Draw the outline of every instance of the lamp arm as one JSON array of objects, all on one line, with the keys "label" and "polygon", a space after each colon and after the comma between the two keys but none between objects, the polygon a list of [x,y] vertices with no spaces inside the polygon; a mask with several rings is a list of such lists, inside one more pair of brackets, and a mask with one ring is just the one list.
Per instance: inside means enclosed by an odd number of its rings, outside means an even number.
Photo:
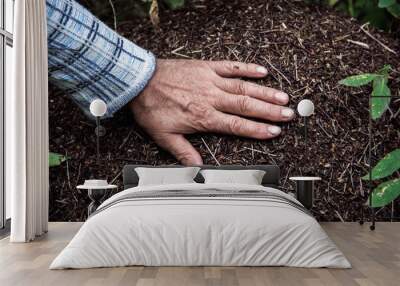
[{"label": "lamp arm", "polygon": [[304,133],[305,143],[305,147],[306,155],[309,155],[307,154],[308,150],[308,146],[307,148],[308,144],[308,121],[307,117],[304,117]]},{"label": "lamp arm", "polygon": [[96,142],[97,158],[97,162],[99,165],[100,157],[100,133],[99,135],[100,127],[100,117],[98,116],[96,116],[96,123],[97,127],[96,134]]}]

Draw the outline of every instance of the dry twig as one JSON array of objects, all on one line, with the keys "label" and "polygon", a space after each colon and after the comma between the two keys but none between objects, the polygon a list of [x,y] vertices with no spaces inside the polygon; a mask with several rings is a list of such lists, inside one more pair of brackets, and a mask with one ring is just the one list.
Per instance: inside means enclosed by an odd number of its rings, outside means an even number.
[{"label": "dry twig", "polygon": [[393,50],[384,44],[370,33],[366,30],[363,28],[369,24],[370,23],[366,23],[359,28],[368,36],[375,41],[385,49],[390,52],[396,55],[398,54]]},{"label": "dry twig", "polygon": [[219,161],[217,159],[214,154],[211,150],[208,145],[202,137],[201,138],[201,139],[203,143],[206,147],[208,151],[211,155],[213,159],[214,159],[218,166],[220,166],[221,165]]},{"label": "dry twig", "polygon": [[349,39],[347,39],[347,42],[360,46],[364,48],[369,49],[369,45],[365,43],[362,42]]},{"label": "dry twig", "polygon": [[264,56],[263,58],[271,67],[273,69],[280,75],[282,76],[289,85],[291,85],[291,83],[287,77],[278,69],[267,59]]},{"label": "dry twig", "polygon": [[182,57],[191,59],[193,57],[188,56],[184,54],[178,53],[178,51],[180,51],[186,47],[184,46],[182,46],[178,48],[172,51],[171,50],[171,54],[172,54]]},{"label": "dry twig", "polygon": [[117,21],[115,8],[114,4],[112,0],[109,0],[109,3],[111,7],[113,14],[114,26],[114,30],[117,31]]}]

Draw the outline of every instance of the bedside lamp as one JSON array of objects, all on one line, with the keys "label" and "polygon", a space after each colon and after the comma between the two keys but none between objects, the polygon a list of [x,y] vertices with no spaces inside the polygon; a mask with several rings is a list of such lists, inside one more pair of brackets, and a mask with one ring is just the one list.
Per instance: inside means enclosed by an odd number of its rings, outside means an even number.
[{"label": "bedside lamp", "polygon": [[100,159],[100,137],[104,136],[106,132],[104,127],[100,125],[100,118],[105,115],[107,111],[107,107],[106,103],[102,100],[101,99],[97,99],[93,101],[92,101],[90,105],[90,111],[92,115],[96,118],[96,126],[95,133],[97,138],[96,142],[97,146],[97,163],[99,163]]},{"label": "bedside lamp", "polygon": [[[296,183],[296,197],[307,209],[311,209],[313,205],[314,197],[314,182],[322,179],[320,177],[312,176],[295,176],[289,178]],[[314,109],[315,109],[314,105],[312,101],[307,99],[303,99],[298,103],[297,110],[300,116],[304,118],[304,127],[305,149],[305,155],[309,158],[308,154],[307,131],[308,117],[314,114]]]},{"label": "bedside lamp", "polygon": [[298,103],[297,110],[300,116],[304,118],[304,133],[305,143],[306,153],[307,151],[307,139],[308,141],[307,131],[308,117],[314,114],[314,105],[312,101],[307,99],[303,99],[305,100],[302,100]]}]

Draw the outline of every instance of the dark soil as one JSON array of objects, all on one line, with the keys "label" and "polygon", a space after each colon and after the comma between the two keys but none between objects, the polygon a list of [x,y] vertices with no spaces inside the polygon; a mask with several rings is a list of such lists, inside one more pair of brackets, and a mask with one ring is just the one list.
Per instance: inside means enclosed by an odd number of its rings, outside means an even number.
[{"label": "dark soil", "polygon": [[[135,19],[130,22],[120,23],[118,31],[144,47],[151,50],[160,58],[186,58],[216,60],[226,59],[257,63],[266,66],[271,74],[257,83],[281,89],[291,95],[290,106],[294,108],[301,99],[307,98],[313,100],[316,106],[316,114],[310,119],[308,154],[305,150],[302,120],[298,118],[289,124],[282,124],[283,135],[272,141],[263,141],[211,134],[194,135],[189,137],[194,146],[199,149],[206,164],[278,164],[282,171],[282,190],[294,190],[288,176],[310,173],[324,178],[317,186],[314,214],[320,220],[340,220],[353,221],[358,219],[361,205],[366,199],[367,185],[359,179],[368,169],[368,98],[370,87],[351,89],[340,86],[336,82],[349,75],[364,72],[374,72],[387,63],[393,66],[390,83],[392,95],[400,96],[400,57],[388,51],[359,28],[361,24],[327,8],[307,5],[300,1],[267,1],[263,0],[243,1],[193,1],[184,10],[164,12],[161,16],[161,30],[157,33],[147,19]],[[66,165],[50,169],[50,220],[74,221],[86,219],[87,192],[77,190],[75,185],[92,176],[102,177],[121,185],[122,179],[120,173],[124,164],[177,164],[176,160],[155,145],[141,129],[136,126],[127,111],[122,111],[104,124],[108,133],[102,140],[102,153],[105,158],[100,169],[95,163],[95,145],[94,126],[73,103],[60,92],[52,88],[50,95],[50,141],[51,151],[66,154],[71,158]],[[393,100],[390,109],[380,121],[374,123],[373,136],[373,163],[388,152],[400,146],[400,99]],[[400,43],[393,36],[365,27],[374,37],[400,54]],[[389,211],[385,209],[378,213],[380,219],[387,217]],[[399,207],[397,202],[395,208],[398,214]]]}]

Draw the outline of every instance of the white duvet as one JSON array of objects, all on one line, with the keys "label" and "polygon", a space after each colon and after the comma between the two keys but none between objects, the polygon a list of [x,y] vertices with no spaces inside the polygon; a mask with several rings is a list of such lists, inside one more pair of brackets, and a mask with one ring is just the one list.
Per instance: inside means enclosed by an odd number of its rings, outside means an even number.
[{"label": "white duvet", "polygon": [[137,187],[126,190],[115,195],[103,203],[99,208],[110,205],[87,220],[73,239],[51,264],[50,269],[108,267],[135,265],[156,266],[280,266],[350,268],[350,264],[313,217],[290,205],[256,198],[215,198],[211,197],[157,198],[122,201],[112,204],[121,198],[134,192],[180,190],[202,191],[212,189],[220,191],[229,190],[260,190],[286,197],[289,200],[296,201],[279,190],[260,186],[231,184],[180,184],[172,185]]}]

